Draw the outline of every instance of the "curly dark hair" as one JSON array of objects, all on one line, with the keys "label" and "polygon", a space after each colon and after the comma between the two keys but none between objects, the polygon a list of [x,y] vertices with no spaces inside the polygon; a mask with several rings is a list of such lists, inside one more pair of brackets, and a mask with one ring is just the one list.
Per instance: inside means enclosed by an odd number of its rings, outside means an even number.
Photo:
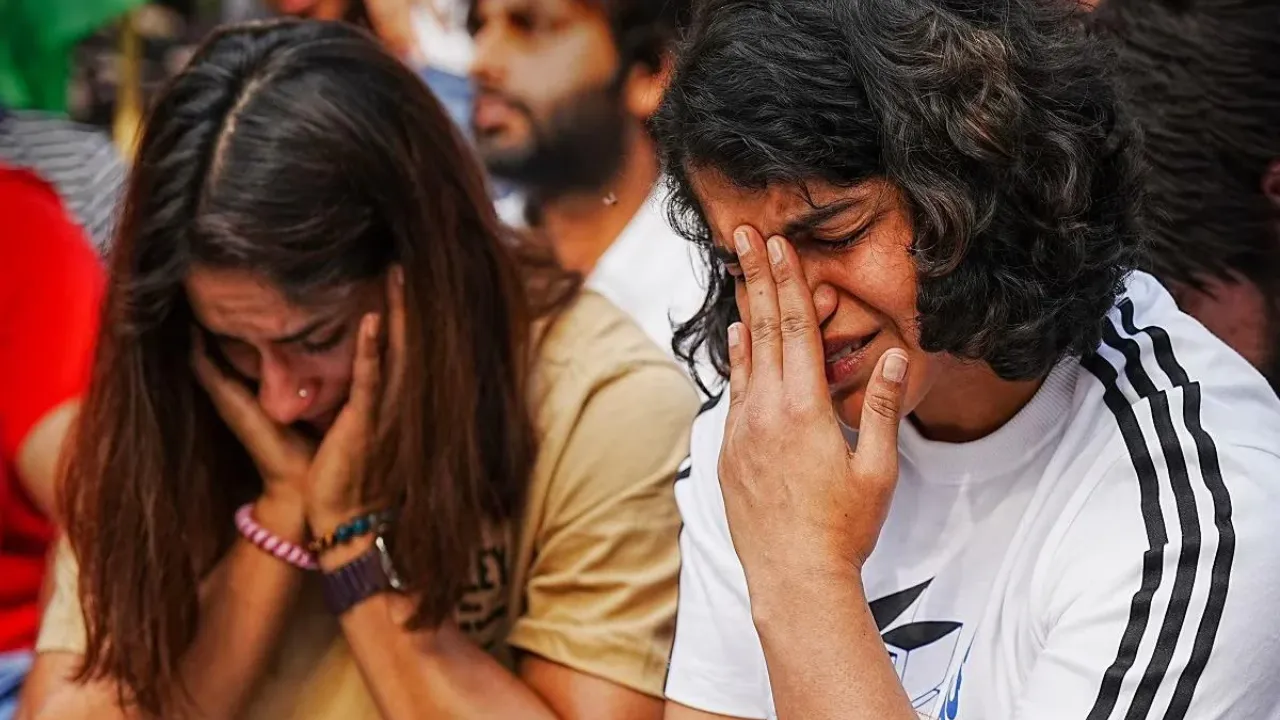
[{"label": "curly dark hair", "polygon": [[[922,349],[987,363],[1002,379],[1040,378],[1063,356],[1090,353],[1100,343],[1102,323],[1140,254],[1140,186],[1130,124],[1120,115],[1109,79],[1109,49],[1086,33],[1075,4],[1028,0],[708,0],[698,5],[679,53],[671,84],[653,124],[673,193],[669,208],[673,226],[703,249],[714,267],[709,229],[690,182],[690,171],[707,168],[748,189],[821,181],[844,187],[883,177],[901,189],[914,223],[913,252],[919,272],[918,308]],[[678,330],[674,345],[687,363],[706,344],[716,369],[727,375],[726,327],[737,318],[732,277],[722,270],[713,273],[703,310]]]},{"label": "curly dark hair", "polygon": [[1118,58],[1117,82],[1121,97],[1144,132],[1144,151],[1147,168],[1146,187],[1152,211],[1147,218],[1152,243],[1148,266],[1162,281],[1203,289],[1205,279],[1229,279],[1234,274],[1247,278],[1272,297],[1280,293],[1280,213],[1263,191],[1263,177],[1280,157],[1280,12],[1272,3],[1231,0],[1105,0],[1094,13],[1093,23],[1114,41]]}]

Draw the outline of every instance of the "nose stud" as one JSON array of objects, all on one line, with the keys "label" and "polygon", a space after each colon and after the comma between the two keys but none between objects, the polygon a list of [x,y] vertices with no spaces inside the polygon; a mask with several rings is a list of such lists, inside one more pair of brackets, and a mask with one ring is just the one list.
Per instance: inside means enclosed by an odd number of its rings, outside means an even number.
[{"label": "nose stud", "polygon": [[299,388],[298,393],[298,398],[306,399],[309,395],[309,391],[305,388]]}]

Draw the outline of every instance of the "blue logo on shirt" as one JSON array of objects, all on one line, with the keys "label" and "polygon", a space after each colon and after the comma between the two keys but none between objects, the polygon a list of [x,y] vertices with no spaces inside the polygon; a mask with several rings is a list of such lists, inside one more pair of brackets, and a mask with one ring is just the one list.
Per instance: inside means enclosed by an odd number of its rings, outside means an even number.
[{"label": "blue logo on shirt", "polygon": [[872,601],[870,608],[887,650],[905,690],[917,710],[932,706],[944,692],[959,640],[962,623],[951,621],[916,621],[903,623],[886,630],[893,623],[904,616],[917,602],[931,583],[932,579],[918,585]]}]

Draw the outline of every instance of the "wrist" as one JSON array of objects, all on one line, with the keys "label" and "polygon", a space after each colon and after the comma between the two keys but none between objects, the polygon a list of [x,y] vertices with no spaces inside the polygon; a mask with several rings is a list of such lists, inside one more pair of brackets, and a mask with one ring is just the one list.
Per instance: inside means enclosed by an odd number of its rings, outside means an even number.
[{"label": "wrist", "polygon": [[329,573],[337,570],[357,559],[372,549],[375,535],[367,535],[355,538],[344,544],[336,546],[318,555],[317,560],[322,572]]},{"label": "wrist", "polygon": [[[761,633],[768,626],[784,625],[795,619],[796,614],[814,616],[814,602],[820,606],[830,603],[842,605],[852,602],[866,602],[865,592],[862,580],[861,568],[851,563],[825,561],[809,563],[783,563],[767,570],[746,573],[753,622]],[[799,597],[807,598],[804,603],[796,603]]]},{"label": "wrist", "polygon": [[290,498],[285,495],[272,495],[264,494],[253,505],[253,517],[256,523],[282,539],[295,543],[302,543],[305,539],[307,527],[304,509],[300,499]]}]

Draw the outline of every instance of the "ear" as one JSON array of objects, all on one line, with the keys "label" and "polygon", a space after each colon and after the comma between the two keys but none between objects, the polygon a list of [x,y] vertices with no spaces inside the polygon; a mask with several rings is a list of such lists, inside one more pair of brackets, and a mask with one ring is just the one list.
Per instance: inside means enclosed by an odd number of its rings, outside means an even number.
[{"label": "ear", "polygon": [[1272,161],[1263,175],[1262,182],[1262,190],[1264,194],[1280,212],[1280,157]]},{"label": "ear", "polygon": [[671,53],[664,53],[660,66],[657,70],[637,62],[628,73],[624,87],[624,97],[628,113],[641,122],[646,122],[658,108],[673,69],[674,59]]}]

